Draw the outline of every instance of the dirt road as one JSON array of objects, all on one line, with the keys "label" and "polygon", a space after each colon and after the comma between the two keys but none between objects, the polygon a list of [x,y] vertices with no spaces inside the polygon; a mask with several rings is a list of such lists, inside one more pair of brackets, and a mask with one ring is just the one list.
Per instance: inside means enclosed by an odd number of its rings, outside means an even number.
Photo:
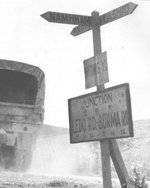
[{"label": "dirt road", "polygon": [[19,173],[8,172],[0,171],[0,188],[93,188],[102,187],[101,180],[98,178],[72,177],[56,177],[44,176],[27,174]]}]

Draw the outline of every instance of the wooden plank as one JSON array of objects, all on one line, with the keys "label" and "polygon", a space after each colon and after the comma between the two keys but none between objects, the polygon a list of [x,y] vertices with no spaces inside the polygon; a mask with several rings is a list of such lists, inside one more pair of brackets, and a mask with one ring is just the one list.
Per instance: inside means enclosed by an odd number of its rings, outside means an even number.
[{"label": "wooden plank", "polygon": [[136,8],[138,5],[134,3],[130,2],[131,3],[128,3],[113,10],[100,16],[99,19],[99,24],[102,25],[106,24],[121,18],[126,16],[132,13],[133,13],[133,12]]},{"label": "wooden plank", "polygon": [[87,26],[83,26],[79,25],[79,26],[74,27],[71,32],[70,34],[73,36],[77,36],[88,31],[92,30],[92,27]]},{"label": "wooden plank", "polygon": [[110,158],[110,154],[109,141],[107,140],[102,140],[100,141],[101,145],[101,156],[102,168],[103,184],[103,188],[110,188],[112,187],[111,176],[111,171]]},{"label": "wooden plank", "polygon": [[[110,157],[110,153],[109,144],[108,140],[102,140],[100,141],[101,145],[101,159],[102,165],[103,183],[103,188],[112,188],[111,175]],[[100,28],[97,23],[98,23],[99,16],[99,12],[92,12],[92,16],[94,21],[94,26],[92,30],[93,34],[93,41],[94,57],[95,57],[100,54],[102,50],[101,49],[101,41]],[[105,87],[104,84],[100,85],[99,86],[97,82],[97,92],[99,92],[103,91]]]},{"label": "wooden plank", "polygon": [[41,15],[41,17],[42,17],[48,21],[51,22],[57,23],[68,24],[79,25],[88,26],[92,26],[92,18],[89,16],[80,15],[72,14],[62,13],[58,12],[54,12],[48,11],[50,12],[47,12]]},{"label": "wooden plank", "polygon": [[110,148],[110,154],[114,165],[120,181],[121,187],[130,187],[130,188],[132,187],[128,173],[120,151],[117,143],[115,139],[111,140],[109,140]]}]

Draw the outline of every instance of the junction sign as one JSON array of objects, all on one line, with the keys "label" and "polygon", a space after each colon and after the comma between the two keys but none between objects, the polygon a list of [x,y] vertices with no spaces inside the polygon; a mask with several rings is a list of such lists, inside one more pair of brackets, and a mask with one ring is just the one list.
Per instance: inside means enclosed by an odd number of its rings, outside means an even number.
[{"label": "junction sign", "polygon": [[71,143],[83,142],[88,141],[92,141],[111,138],[121,138],[133,136],[133,129],[131,113],[129,86],[128,84],[121,85],[110,88],[98,93],[96,92],[89,94],[70,99],[69,100],[69,110],[70,132],[70,137]]}]

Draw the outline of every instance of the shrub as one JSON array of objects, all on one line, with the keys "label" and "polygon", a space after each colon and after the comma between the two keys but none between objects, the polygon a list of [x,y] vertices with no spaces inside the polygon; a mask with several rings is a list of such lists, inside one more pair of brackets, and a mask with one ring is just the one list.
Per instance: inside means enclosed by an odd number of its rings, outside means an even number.
[{"label": "shrub", "polygon": [[135,177],[134,178],[132,181],[133,185],[134,183],[135,188],[148,188],[148,185],[146,184],[145,175],[143,175],[135,168],[134,167],[133,172]]}]

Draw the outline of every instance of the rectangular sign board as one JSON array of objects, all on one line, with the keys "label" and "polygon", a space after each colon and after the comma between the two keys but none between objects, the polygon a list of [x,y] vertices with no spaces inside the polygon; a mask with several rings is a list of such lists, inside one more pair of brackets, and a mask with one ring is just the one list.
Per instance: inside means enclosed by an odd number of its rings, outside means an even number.
[{"label": "rectangular sign board", "polygon": [[95,58],[93,57],[91,58],[90,58],[86,60],[83,61],[84,65],[85,81],[85,87],[86,89],[96,86],[97,83],[96,78],[96,67]]},{"label": "rectangular sign board", "polygon": [[83,61],[84,65],[85,81],[85,88],[87,89],[96,86],[104,84],[108,82],[109,82],[108,69],[107,60],[107,56],[106,52],[103,52],[96,56]]},{"label": "rectangular sign board", "polygon": [[95,92],[88,94],[69,99],[68,101],[69,113],[70,138],[70,143],[77,143],[81,142],[94,141],[103,139],[116,138],[122,138],[129,137],[133,136],[133,127],[131,110],[130,95],[129,88],[129,84],[122,84],[117,86],[106,89],[101,92]]},{"label": "rectangular sign board", "polygon": [[50,12],[47,12],[41,15],[41,17],[42,17],[48,21],[51,22],[66,24],[80,25],[87,26],[92,26],[92,18],[91,16],[87,16],[72,14],[62,13],[58,12],[54,12],[48,11]]},{"label": "rectangular sign board", "polygon": [[100,54],[95,57],[96,59],[96,65],[97,81],[97,85],[101,85],[106,83],[109,82],[108,69],[107,60],[107,56],[106,52],[104,52]]}]

